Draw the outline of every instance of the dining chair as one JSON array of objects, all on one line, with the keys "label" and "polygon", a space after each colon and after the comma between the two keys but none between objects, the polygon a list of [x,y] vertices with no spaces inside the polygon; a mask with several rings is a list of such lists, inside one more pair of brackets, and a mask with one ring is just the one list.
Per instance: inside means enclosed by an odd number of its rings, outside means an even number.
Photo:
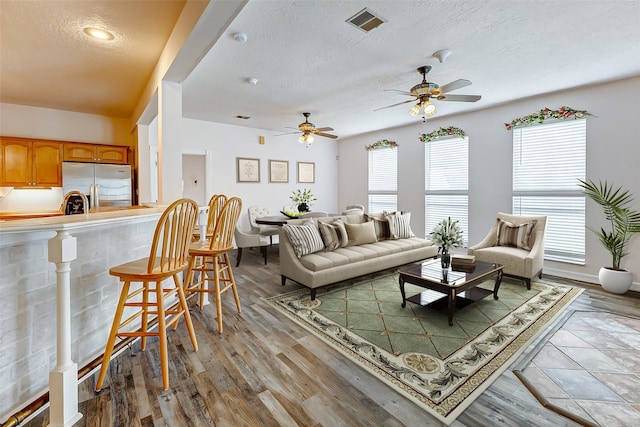
[{"label": "dining chair", "polygon": [[272,245],[273,241],[273,235],[279,235],[279,227],[277,226],[266,225],[258,224],[256,221],[258,218],[271,215],[269,209],[263,206],[252,206],[248,208],[248,218],[252,229],[258,231],[261,235],[268,236]]},{"label": "dining chair", "polygon": [[267,265],[267,246],[269,246],[269,241],[266,236],[261,235],[255,230],[245,230],[236,225],[234,236],[237,252],[236,267],[238,267],[242,258],[243,248],[250,248],[259,247],[264,259],[264,264]]},{"label": "dining chair", "polygon": [[[224,205],[219,215],[211,238],[206,241],[192,242],[188,251],[190,256],[185,281],[185,292],[190,293],[200,293],[200,309],[204,307],[204,293],[214,293],[216,298],[216,305],[218,329],[219,333],[223,332],[221,295],[228,290],[232,290],[238,312],[241,311],[240,303],[228,253],[234,249],[233,242],[234,231],[236,227],[242,205],[241,199],[232,196]],[[213,282],[213,289],[207,287],[207,282]],[[199,272],[199,277],[195,278],[194,272]]]},{"label": "dining chair", "polygon": [[[194,351],[198,350],[196,338],[179,273],[187,269],[188,265],[187,259],[189,246],[198,214],[198,206],[195,201],[183,198],[176,201],[166,208],[156,225],[149,256],[113,267],[109,270],[109,274],[118,277],[123,284],[112,325],[102,359],[102,364],[95,390],[101,391],[113,350],[116,338],[141,337],[141,349],[145,350],[147,337],[156,335],[159,339],[160,355],[163,389],[169,389],[168,349],[166,329],[173,324],[174,330],[180,318],[184,316]],[[151,316],[156,316],[158,327],[157,332],[149,331]],[[139,324],[131,322],[140,318],[140,328],[134,329]],[[141,283],[141,286],[132,286],[132,283]],[[123,320],[125,309],[128,316]]]}]

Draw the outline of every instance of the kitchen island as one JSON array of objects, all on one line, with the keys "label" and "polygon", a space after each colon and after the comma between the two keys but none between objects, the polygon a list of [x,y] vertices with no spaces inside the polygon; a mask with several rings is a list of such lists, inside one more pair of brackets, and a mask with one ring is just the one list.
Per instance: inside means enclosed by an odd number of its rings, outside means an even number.
[{"label": "kitchen island", "polygon": [[76,215],[46,217],[0,222],[0,293],[5,298],[0,319],[2,326],[0,360],[0,422],[4,421],[12,414],[49,389],[50,393],[50,413],[52,425],[73,425],[82,415],[78,412],[77,381],[77,365],[82,366],[100,355],[104,350],[120,290],[118,279],[107,274],[110,267],[129,261],[148,256],[155,226],[165,207],[137,208]]}]

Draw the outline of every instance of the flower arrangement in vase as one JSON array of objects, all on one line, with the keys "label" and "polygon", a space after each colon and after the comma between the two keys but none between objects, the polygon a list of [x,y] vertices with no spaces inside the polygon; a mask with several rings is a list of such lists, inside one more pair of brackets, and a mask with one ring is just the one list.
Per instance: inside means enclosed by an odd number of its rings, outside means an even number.
[{"label": "flower arrangement in vase", "polygon": [[463,243],[463,234],[458,224],[459,220],[452,220],[450,216],[446,219],[439,222],[433,229],[430,234],[432,242],[438,247],[438,252],[441,253],[442,268],[448,268],[450,264],[450,252],[453,247],[460,247]]},{"label": "flower arrangement in vase", "polygon": [[299,212],[303,213],[309,211],[309,207],[317,200],[310,189],[298,189],[293,191],[290,197],[293,203],[297,203],[297,207]]}]

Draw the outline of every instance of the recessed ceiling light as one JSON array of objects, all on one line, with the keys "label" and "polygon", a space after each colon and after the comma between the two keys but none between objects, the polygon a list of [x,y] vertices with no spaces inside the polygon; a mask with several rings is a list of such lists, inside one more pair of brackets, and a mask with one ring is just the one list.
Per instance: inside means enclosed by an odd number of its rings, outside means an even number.
[{"label": "recessed ceiling light", "polygon": [[83,29],[84,32],[91,37],[98,39],[107,41],[109,40],[113,40],[114,38],[113,34],[105,30],[93,27],[87,27]]}]

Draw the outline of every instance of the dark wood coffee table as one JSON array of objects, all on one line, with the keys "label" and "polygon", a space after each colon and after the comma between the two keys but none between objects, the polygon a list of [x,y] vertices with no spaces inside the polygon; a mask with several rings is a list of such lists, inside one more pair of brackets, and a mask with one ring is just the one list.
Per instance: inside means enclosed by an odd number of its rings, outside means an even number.
[{"label": "dark wood coffee table", "polygon": [[[503,265],[477,261],[473,270],[457,271],[450,268],[442,270],[440,258],[402,267],[398,270],[400,287],[402,295],[402,308],[406,307],[406,301],[429,307],[440,308],[446,303],[449,326],[453,325],[453,316],[457,306],[461,308],[481,299],[492,293],[492,291],[475,287],[483,282],[492,275],[496,275],[493,293],[494,299],[498,300],[498,291],[503,273]],[[446,294],[446,296],[434,298],[433,292],[425,291],[406,299],[405,288],[405,282],[410,283],[440,293]]]}]

